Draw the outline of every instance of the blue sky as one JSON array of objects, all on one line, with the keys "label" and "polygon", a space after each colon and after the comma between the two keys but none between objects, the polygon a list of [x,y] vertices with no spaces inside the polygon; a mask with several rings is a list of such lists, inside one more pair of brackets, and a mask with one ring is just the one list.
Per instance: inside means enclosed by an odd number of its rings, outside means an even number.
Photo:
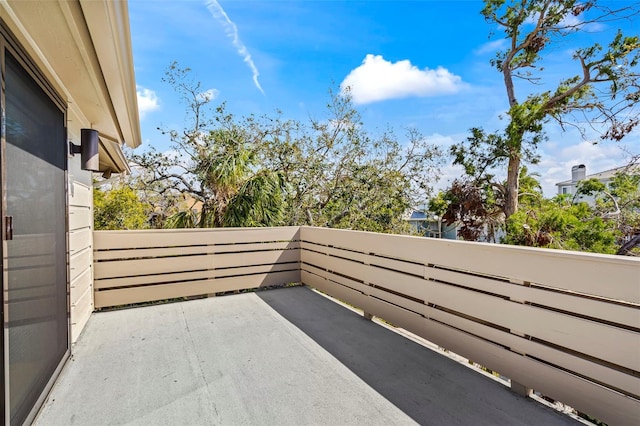
[{"label": "blue sky", "polygon": [[[418,128],[432,143],[447,147],[466,138],[469,127],[483,127],[491,132],[504,126],[499,117],[508,107],[501,75],[490,67],[489,61],[501,45],[500,34],[488,38],[493,29],[479,14],[483,3],[476,1],[411,1],[179,0],[128,0],[143,142],[161,151],[170,150],[169,143],[156,127],[182,129],[186,112],[175,94],[161,79],[169,64],[174,61],[193,70],[196,78],[217,98],[212,102],[226,101],[230,112],[240,115],[273,113],[278,108],[287,117],[304,120],[310,117],[324,119],[329,87],[351,85],[354,99],[368,129],[375,133],[390,124],[401,138],[406,127]],[[569,178],[572,164],[585,164],[590,174],[624,164],[625,150],[640,153],[640,135],[637,131],[621,143],[603,142],[596,145],[583,141],[577,132],[561,132],[553,126],[548,126],[549,141],[540,145],[541,163],[534,169],[540,173],[546,196],[555,193],[555,183]],[[571,59],[571,49],[598,41],[604,44],[613,37],[619,26],[628,34],[640,34],[639,17],[634,20],[593,26],[581,35],[552,48],[546,63],[547,85],[579,72]],[[445,166],[439,186],[460,175],[460,168]],[[517,88],[520,99],[538,88],[521,84]],[[614,6],[628,4],[617,1],[608,3]]]}]

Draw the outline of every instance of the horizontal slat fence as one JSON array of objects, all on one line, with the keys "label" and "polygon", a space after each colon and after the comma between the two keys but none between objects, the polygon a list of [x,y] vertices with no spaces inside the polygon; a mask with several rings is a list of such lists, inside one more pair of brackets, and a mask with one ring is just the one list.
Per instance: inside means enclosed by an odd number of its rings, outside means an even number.
[{"label": "horizontal slat fence", "polygon": [[531,388],[611,424],[636,424],[640,414],[640,259],[518,247],[305,227],[187,230],[103,231],[94,232],[94,272],[95,304],[97,308],[298,282],[312,286],[509,377],[515,385]]},{"label": "horizontal slat fence", "polygon": [[301,282],[325,292],[502,374],[514,383],[540,392],[610,424],[636,424],[640,418],[640,259],[455,241],[306,227],[300,227]]},{"label": "horizontal slat fence", "polygon": [[212,294],[229,291],[300,282],[298,227],[276,228],[241,228],[169,230],[111,231],[95,231],[94,236],[94,268],[95,307],[100,308],[167,299]]}]

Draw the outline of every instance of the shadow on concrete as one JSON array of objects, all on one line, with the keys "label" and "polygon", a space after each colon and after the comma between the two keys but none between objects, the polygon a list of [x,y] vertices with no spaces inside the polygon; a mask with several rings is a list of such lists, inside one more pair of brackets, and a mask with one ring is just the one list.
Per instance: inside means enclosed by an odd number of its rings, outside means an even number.
[{"label": "shadow on concrete", "polygon": [[578,422],[528,398],[517,395],[504,386],[454,361],[364,318],[304,286],[256,293],[269,306],[312,339],[371,387],[418,423],[436,425],[551,425],[578,424]]}]

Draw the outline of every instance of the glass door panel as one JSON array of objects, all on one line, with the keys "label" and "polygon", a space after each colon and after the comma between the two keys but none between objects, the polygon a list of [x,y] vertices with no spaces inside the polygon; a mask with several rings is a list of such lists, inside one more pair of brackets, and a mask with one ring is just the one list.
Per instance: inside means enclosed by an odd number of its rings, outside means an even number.
[{"label": "glass door panel", "polygon": [[4,168],[5,216],[12,217],[13,233],[4,246],[4,259],[5,317],[6,366],[5,377],[8,381],[9,401],[7,406],[12,424],[21,424],[28,416],[67,352],[68,346],[68,313],[66,249],[66,136],[64,114],[15,58],[6,50],[5,57],[5,149],[3,161]]}]

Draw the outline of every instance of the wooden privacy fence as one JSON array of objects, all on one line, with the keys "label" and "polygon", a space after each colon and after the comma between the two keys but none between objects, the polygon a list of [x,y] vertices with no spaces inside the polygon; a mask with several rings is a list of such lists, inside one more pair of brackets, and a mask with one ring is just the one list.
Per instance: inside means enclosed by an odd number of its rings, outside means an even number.
[{"label": "wooden privacy fence", "polygon": [[95,307],[100,308],[135,303],[253,288],[283,284],[300,281],[298,227],[277,228],[246,228],[120,231],[95,231],[94,236],[94,273]]},{"label": "wooden privacy fence", "polygon": [[301,281],[349,303],[502,374],[512,380],[512,387],[522,390],[533,389],[611,424],[637,424],[640,414],[640,259],[505,246],[317,228],[300,227]]},{"label": "wooden privacy fence", "polygon": [[94,283],[96,308],[298,282],[312,286],[474,361],[510,378],[516,391],[535,390],[610,424],[636,424],[640,415],[640,259],[509,246],[307,227],[115,231],[94,232]]}]

